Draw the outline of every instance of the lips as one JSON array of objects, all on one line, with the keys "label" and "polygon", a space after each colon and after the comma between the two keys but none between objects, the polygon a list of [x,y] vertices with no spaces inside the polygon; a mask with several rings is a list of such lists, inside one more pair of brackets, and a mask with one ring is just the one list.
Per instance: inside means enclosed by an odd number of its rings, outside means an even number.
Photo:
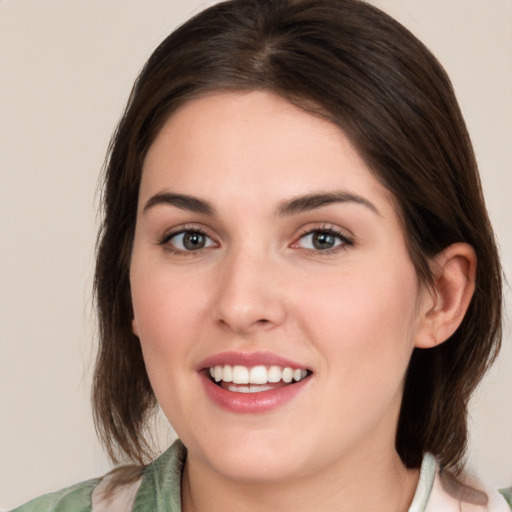
[{"label": "lips", "polygon": [[207,393],[211,400],[217,405],[232,412],[247,413],[265,412],[284,404],[290,400],[306,386],[312,373],[309,369],[297,362],[267,352],[253,353],[245,353],[225,352],[206,359],[199,366],[198,370]]}]

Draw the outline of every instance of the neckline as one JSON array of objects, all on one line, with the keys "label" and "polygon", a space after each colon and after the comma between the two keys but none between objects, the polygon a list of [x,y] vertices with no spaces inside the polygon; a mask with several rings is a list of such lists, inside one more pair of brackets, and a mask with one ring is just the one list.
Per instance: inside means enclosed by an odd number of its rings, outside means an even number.
[{"label": "neckline", "polygon": [[[143,484],[136,497],[133,512],[147,510],[148,502],[151,502],[152,510],[166,510],[172,512],[179,512],[181,508],[181,491],[180,487],[183,468],[187,452],[186,448],[179,439],[178,439],[159,457],[148,467],[143,478]],[[422,461],[418,483],[408,512],[425,512],[432,490],[436,473],[437,463],[433,455],[429,453],[425,453]]]}]

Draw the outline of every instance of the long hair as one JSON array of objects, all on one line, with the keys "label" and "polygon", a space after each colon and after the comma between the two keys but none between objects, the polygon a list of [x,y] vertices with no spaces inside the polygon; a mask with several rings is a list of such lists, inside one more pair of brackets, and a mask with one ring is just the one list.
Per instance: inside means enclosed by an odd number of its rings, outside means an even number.
[{"label": "long hair", "polygon": [[474,247],[478,260],[475,293],[462,323],[449,341],[429,350],[414,349],[408,370],[396,437],[397,450],[407,468],[419,467],[424,452],[432,452],[443,466],[457,471],[462,467],[467,439],[467,409],[469,398],[499,349],[501,337],[501,270],[493,233],[486,211],[473,149],[448,76],[430,51],[397,21],[361,0],[232,0],[212,6],[185,23],[164,40],[148,60],[135,84],[123,116],[111,142],[104,175],[103,223],[99,234],[95,286],[100,329],[100,339],[93,389],[93,402],[96,426],[104,445],[114,461],[124,458],[143,465],[152,455],[145,428],[157,404],[145,368],[139,341],[133,334],[129,272],[143,159],[164,122],[185,102],[215,91],[260,89],[273,92],[305,110],[328,119],[342,129],[378,180],[388,188],[395,200],[412,261],[423,284],[433,284],[428,260],[454,242],[466,242]]}]

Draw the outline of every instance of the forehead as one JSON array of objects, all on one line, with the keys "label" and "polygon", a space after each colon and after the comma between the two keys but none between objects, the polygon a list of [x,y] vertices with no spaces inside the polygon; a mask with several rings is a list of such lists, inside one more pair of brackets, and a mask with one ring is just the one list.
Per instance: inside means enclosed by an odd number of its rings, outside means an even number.
[{"label": "forehead", "polygon": [[263,91],[217,93],[189,101],[171,116],[163,126],[149,150],[144,163],[140,195],[142,200],[165,189],[191,194],[198,194],[221,201],[235,197],[245,200],[247,205],[251,202],[264,199],[268,204],[288,197],[317,191],[344,190],[371,196],[373,201],[389,203],[391,196],[373,175],[346,136],[337,126],[321,117],[310,114],[280,97]]}]

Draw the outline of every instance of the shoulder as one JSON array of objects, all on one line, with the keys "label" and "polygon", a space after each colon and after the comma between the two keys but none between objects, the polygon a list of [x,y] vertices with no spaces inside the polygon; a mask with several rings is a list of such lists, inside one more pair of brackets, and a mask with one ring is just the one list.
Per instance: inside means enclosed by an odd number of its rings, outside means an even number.
[{"label": "shoulder", "polygon": [[414,498],[408,512],[512,512],[512,489],[501,490],[501,495],[497,490],[485,486],[478,480],[465,473],[457,477],[447,471],[441,471],[433,455],[426,453],[422,462],[418,484]]},{"label": "shoulder", "polygon": [[464,481],[457,479],[452,475],[448,473],[441,472],[436,474],[430,500],[426,512],[435,512],[440,511],[453,512],[511,512],[512,508],[503,495],[494,488],[483,485],[480,481],[470,478]]},{"label": "shoulder", "polygon": [[186,448],[178,439],[172,446],[144,469],[142,475],[138,478],[125,484],[112,484],[107,476],[94,490],[92,500],[94,512],[118,512],[119,510],[137,512],[179,512],[181,508],[180,486],[183,468],[186,456]]},{"label": "shoulder", "polygon": [[99,479],[93,479],[72,486],[56,492],[44,495],[14,509],[10,512],[91,512],[92,507],[91,502],[92,492],[99,482]]},{"label": "shoulder", "polygon": [[179,439],[172,444],[170,448],[148,466],[144,474],[134,502],[133,512],[145,512],[149,510],[153,512],[179,512],[181,509],[181,480],[187,452],[185,447]]},{"label": "shoulder", "polygon": [[512,511],[512,487],[508,488],[502,489],[499,491],[501,494],[505,499],[509,506],[511,511]]},{"label": "shoulder", "polygon": [[9,512],[116,512],[120,510],[127,511],[146,512],[150,510],[154,512],[179,512],[181,508],[180,486],[181,476],[186,455],[186,448],[178,439],[170,448],[148,466],[144,470],[142,477],[128,484],[116,487],[112,493],[105,493],[109,483],[109,476],[90,480],[75,485],[54,493],[44,495],[14,509]]}]

